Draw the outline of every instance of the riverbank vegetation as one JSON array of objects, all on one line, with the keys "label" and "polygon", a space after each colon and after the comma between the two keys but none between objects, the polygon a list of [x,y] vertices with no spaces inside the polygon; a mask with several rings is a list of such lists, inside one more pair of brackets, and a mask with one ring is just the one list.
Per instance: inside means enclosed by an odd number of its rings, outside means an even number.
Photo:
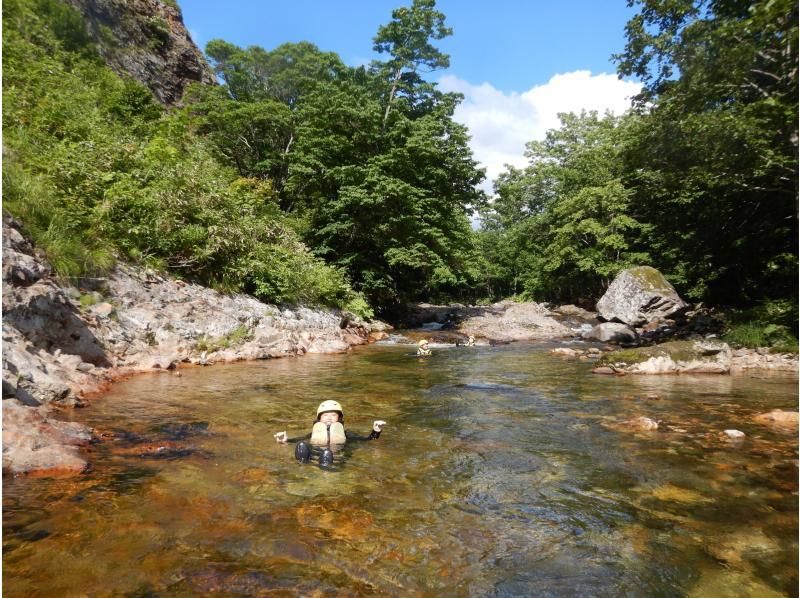
[{"label": "riverbank vegetation", "polygon": [[[564,114],[561,127],[528,144],[526,168],[510,168],[497,179],[491,202],[476,187],[485,177],[469,150],[469,132],[452,118],[461,96],[439,92],[428,74],[449,64],[434,43],[452,33],[432,0],[418,0],[395,11],[373,40],[381,59],[355,69],[310,43],[285,44],[271,50],[214,40],[204,49],[222,85],[191,87],[181,107],[164,110],[140,84],[116,76],[101,61],[79,15],[57,0],[10,0],[3,3],[4,207],[17,216],[63,277],[103,272],[119,258],[137,261],[225,290],[249,292],[268,302],[306,302],[342,307],[360,314],[384,313],[409,300],[488,302],[506,297],[593,305],[620,269],[645,263],[660,269],[687,299],[732,307],[729,335],[737,342],[797,346],[797,2],[792,0],[685,2],[635,1],[640,11],[626,26],[627,44],[617,57],[620,76],[636,76],[644,86],[627,115]],[[473,230],[469,219],[479,213],[481,229]]]}]

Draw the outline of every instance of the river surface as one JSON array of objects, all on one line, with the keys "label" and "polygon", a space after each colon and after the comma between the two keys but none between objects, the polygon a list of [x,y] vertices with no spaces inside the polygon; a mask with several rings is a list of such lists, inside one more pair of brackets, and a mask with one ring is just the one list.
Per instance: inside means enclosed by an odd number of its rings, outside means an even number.
[{"label": "river surface", "polygon": [[[550,354],[551,344],[435,348],[431,358],[412,358],[410,346],[374,345],[336,356],[316,356],[183,370],[181,374],[142,375],[120,383],[71,417],[104,433],[107,439],[89,448],[92,471],[74,479],[5,479],[3,489],[3,596],[194,596],[215,593],[233,596],[359,596],[794,596],[798,586],[798,436],[754,424],[752,415],[776,408],[798,409],[796,377],[667,376],[617,377],[591,375],[591,364]],[[389,422],[379,440],[348,443],[330,470],[293,461],[293,445],[277,445],[272,434],[286,429],[291,437],[310,432],[318,403],[333,398],[344,405],[346,429],[366,436],[375,418]],[[657,431],[639,432],[619,424],[638,415],[661,421]],[[732,427],[746,432],[744,441],[729,441],[721,432]]]}]

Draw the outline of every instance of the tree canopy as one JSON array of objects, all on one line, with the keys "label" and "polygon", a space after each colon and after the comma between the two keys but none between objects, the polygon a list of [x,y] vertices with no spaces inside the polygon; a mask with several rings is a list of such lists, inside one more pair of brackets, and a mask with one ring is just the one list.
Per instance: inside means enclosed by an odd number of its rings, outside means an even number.
[{"label": "tree canopy", "polygon": [[[211,40],[205,50],[222,84],[190,88],[180,108],[162,109],[142,86],[113,74],[102,63],[77,13],[57,0],[9,0],[3,5],[4,206],[18,216],[64,276],[106,269],[118,258],[139,260],[224,289],[249,291],[266,300],[319,302],[370,312],[365,300],[380,310],[411,300],[492,300],[510,296],[593,305],[619,269],[645,263],[657,267],[690,299],[746,306],[778,301],[797,306],[798,11],[797,0],[632,0],[638,11],[626,26],[626,45],[617,57],[620,76],[635,76],[643,88],[626,115],[562,114],[560,127],[527,144],[525,168],[508,168],[496,181],[492,203],[477,187],[486,176],[471,154],[469,131],[453,119],[462,96],[439,91],[427,74],[450,64],[435,44],[453,33],[433,0],[416,0],[394,11],[372,40],[381,59],[355,68],[308,42],[243,48],[223,40]],[[483,230],[473,231],[470,219],[479,210]]]},{"label": "tree canopy", "polygon": [[393,11],[391,22],[379,28],[374,40],[376,52],[389,54],[385,62],[375,61],[368,67],[348,68],[336,57],[308,44],[285,44],[271,51],[256,47],[242,49],[221,40],[210,41],[206,50],[224,84],[221,90],[195,89],[189,108],[199,132],[213,142],[219,154],[244,176],[269,181],[278,193],[280,205],[317,256],[346,271],[358,290],[363,291],[377,307],[444,293],[456,294],[471,289],[476,279],[474,239],[468,215],[485,199],[476,186],[485,176],[472,157],[466,128],[452,120],[460,95],[441,93],[421,74],[448,65],[448,58],[431,43],[451,34],[433,0],[414,0],[411,6]]},{"label": "tree canopy", "polygon": [[542,299],[581,299],[591,305],[619,269],[636,262],[657,266],[688,298],[732,305],[750,305],[762,300],[785,299],[797,303],[797,96],[797,2],[790,0],[637,0],[630,3],[640,10],[626,26],[627,44],[616,58],[621,76],[637,76],[644,85],[629,114],[622,117],[562,116],[562,128],[527,146],[528,167],[508,170],[496,181],[497,199],[485,215],[487,235],[498,241],[496,261],[505,267],[494,271],[494,287]]}]

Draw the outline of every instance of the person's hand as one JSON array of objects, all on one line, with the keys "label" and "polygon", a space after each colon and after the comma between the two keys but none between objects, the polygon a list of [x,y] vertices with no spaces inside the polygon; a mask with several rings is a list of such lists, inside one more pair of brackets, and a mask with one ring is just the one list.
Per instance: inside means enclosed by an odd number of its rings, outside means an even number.
[{"label": "person's hand", "polygon": [[287,433],[286,431],[282,431],[275,434],[274,433],[274,437],[278,443],[286,443],[287,441]]},{"label": "person's hand", "polygon": [[375,420],[373,423],[373,430],[376,432],[381,432],[383,427],[386,425],[386,422],[382,420]]}]

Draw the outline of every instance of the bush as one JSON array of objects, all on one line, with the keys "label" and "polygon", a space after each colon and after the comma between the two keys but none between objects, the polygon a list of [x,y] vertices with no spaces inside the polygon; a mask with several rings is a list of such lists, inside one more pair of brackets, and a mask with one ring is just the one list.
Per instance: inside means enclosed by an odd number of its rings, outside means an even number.
[{"label": "bush", "polygon": [[796,304],[788,300],[770,300],[764,301],[749,309],[735,312],[730,317],[730,323],[723,337],[725,341],[734,346],[755,348],[760,347],[769,347],[778,352],[798,352],[797,323],[798,308]]},{"label": "bush", "polygon": [[[104,273],[114,265],[114,255],[177,274],[227,292],[247,291],[268,302],[304,302],[370,312],[360,295],[354,293],[345,275],[310,254],[279,209],[277,195],[269,181],[242,178],[215,158],[207,141],[192,132],[188,114],[180,111],[165,113],[143,86],[115,75],[87,49],[78,14],[56,0],[10,0],[2,5],[7,26],[3,28],[4,206],[21,221],[26,232],[44,250],[57,273],[67,278]],[[155,19],[150,23],[160,31],[162,24]],[[69,27],[53,22],[61,18]]]}]

